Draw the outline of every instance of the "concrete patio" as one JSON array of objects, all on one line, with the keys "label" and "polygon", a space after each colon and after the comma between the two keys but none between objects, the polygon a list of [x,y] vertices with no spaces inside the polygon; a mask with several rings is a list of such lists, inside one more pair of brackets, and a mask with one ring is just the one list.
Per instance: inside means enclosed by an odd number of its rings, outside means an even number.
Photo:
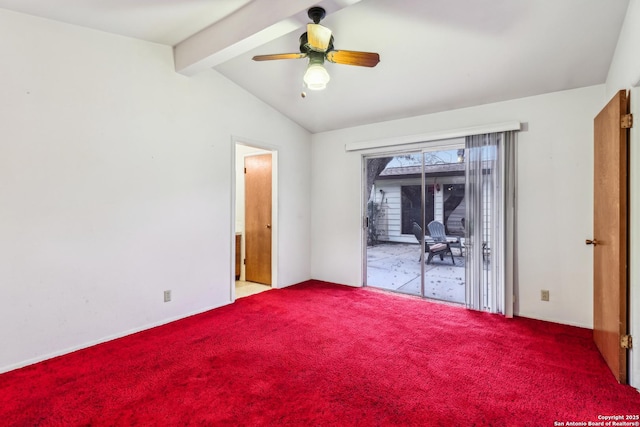
[{"label": "concrete patio", "polygon": [[[394,243],[382,243],[374,246],[367,246],[367,285],[373,287],[415,295],[420,295],[420,288],[421,264],[418,260],[420,256],[421,248],[416,244]],[[435,256],[429,264],[425,264],[425,297],[461,304],[465,304],[465,258],[454,248],[454,265],[450,255],[445,256],[444,260],[440,260],[439,256]]]}]

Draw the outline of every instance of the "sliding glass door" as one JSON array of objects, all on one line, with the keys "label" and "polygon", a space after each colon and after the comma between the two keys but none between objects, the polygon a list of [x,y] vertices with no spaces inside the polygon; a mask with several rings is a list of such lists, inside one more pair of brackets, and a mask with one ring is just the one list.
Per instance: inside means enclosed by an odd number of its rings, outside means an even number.
[{"label": "sliding glass door", "polygon": [[460,144],[445,149],[398,153],[364,158],[365,184],[364,194],[366,218],[365,224],[366,240],[365,284],[369,286],[461,304],[465,304],[465,263],[464,259],[465,221],[465,173],[463,148]]},{"label": "sliding glass door", "polygon": [[513,301],[515,222],[515,133],[505,132],[466,137],[462,140],[444,142],[437,148],[364,157],[364,184],[365,239],[364,285],[461,304],[472,309],[512,315]]},{"label": "sliding glass door", "polygon": [[366,250],[366,285],[379,288],[415,295],[422,295],[422,272],[420,266],[420,249],[412,230],[413,222],[421,222],[423,211],[421,168],[422,152],[409,152],[392,154],[379,157],[369,157],[365,159],[365,187],[364,191],[365,209],[367,221],[365,246]]},{"label": "sliding glass door", "polygon": [[466,296],[465,255],[464,249],[465,235],[465,191],[466,185],[464,148],[460,146],[452,149],[423,152],[423,176],[425,199],[429,200],[432,208],[426,210],[423,220],[425,261],[422,266],[423,270],[423,297],[464,304]]}]

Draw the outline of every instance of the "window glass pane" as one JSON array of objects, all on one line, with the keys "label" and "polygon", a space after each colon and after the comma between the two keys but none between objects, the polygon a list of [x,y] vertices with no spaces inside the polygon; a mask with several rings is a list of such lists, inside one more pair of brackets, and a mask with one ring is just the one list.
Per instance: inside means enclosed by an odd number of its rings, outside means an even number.
[{"label": "window glass pane", "polygon": [[447,235],[452,235],[462,237],[464,237],[465,205],[465,184],[448,184],[444,186],[443,193],[443,211],[445,230]]},{"label": "window glass pane", "polygon": [[[401,187],[401,214],[402,218],[401,231],[402,234],[413,234],[412,226],[414,222],[422,225],[421,204],[421,185],[406,185]],[[427,193],[425,201],[426,215],[426,224],[434,219],[434,211],[433,207],[434,199],[433,197],[434,191],[433,185],[427,187]]]}]

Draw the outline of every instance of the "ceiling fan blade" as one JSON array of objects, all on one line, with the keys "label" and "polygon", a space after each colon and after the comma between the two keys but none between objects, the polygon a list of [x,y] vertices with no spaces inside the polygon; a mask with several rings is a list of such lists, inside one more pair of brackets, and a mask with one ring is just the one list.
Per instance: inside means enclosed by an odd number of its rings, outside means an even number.
[{"label": "ceiling fan blade", "polygon": [[251,58],[255,61],[280,60],[281,59],[298,59],[303,58],[308,55],[304,53],[287,53],[285,54],[278,54],[258,55]]},{"label": "ceiling fan blade", "polygon": [[378,53],[338,50],[334,50],[326,53],[326,59],[331,62],[340,64],[370,67],[374,67],[379,63],[380,59]]},{"label": "ceiling fan blade", "polygon": [[307,25],[307,32],[308,42],[311,49],[317,51],[321,52],[325,52],[328,48],[331,41],[332,34],[331,30],[319,24],[311,24],[311,23]]}]

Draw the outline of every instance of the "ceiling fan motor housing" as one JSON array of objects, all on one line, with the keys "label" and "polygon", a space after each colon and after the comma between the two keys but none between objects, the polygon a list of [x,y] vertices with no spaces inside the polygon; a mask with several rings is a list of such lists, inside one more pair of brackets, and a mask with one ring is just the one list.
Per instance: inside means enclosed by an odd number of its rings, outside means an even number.
[{"label": "ceiling fan motor housing", "polygon": [[[308,54],[311,52],[315,51],[308,42],[308,34],[309,33],[305,32],[300,36],[299,40],[300,44],[300,52],[303,53]],[[333,44],[334,40],[334,36],[331,36],[329,44],[326,50],[326,52],[328,52],[334,49],[334,45]]]}]

